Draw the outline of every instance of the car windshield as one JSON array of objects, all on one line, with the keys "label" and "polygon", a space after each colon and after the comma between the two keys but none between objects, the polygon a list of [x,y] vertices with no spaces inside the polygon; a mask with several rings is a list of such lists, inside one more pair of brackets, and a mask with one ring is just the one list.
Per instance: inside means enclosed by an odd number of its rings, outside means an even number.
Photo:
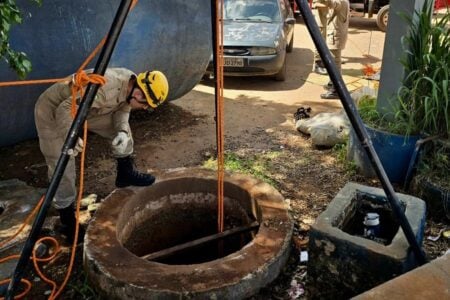
[{"label": "car windshield", "polygon": [[252,21],[275,22],[281,22],[280,11],[278,5],[278,0],[224,0],[224,20],[245,21]]}]

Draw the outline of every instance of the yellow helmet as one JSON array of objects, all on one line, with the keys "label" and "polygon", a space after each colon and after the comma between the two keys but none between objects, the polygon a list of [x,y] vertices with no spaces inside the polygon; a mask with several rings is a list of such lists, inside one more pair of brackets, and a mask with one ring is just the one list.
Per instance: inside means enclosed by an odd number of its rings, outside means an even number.
[{"label": "yellow helmet", "polygon": [[137,79],[137,84],[143,92],[150,107],[155,108],[164,102],[168,96],[169,88],[168,82],[166,76],[162,72],[154,70],[156,71],[149,71],[138,74]]}]

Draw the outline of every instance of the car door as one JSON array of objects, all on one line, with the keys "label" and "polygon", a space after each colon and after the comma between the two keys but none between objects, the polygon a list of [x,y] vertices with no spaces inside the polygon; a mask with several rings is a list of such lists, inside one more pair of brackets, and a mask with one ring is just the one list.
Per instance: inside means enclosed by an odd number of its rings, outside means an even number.
[{"label": "car door", "polygon": [[283,25],[283,29],[285,36],[286,45],[288,45],[291,40],[293,36],[294,28],[295,21],[293,12],[289,0],[279,0],[280,4],[280,10],[282,18]]}]

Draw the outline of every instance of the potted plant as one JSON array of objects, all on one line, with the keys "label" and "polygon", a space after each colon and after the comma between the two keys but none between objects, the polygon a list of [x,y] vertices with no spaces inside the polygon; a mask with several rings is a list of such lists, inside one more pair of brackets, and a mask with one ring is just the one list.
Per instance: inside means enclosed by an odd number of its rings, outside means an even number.
[{"label": "potted plant", "polygon": [[[421,11],[416,11],[414,17],[403,15],[410,27],[409,32],[402,40],[405,56],[401,61],[406,75],[396,95],[390,102],[392,107],[389,115],[382,115],[377,111],[375,98],[366,98],[359,102],[359,110],[375,148],[391,181],[403,183],[415,149],[416,141],[422,136],[440,136],[448,139],[450,124],[450,110],[449,73],[448,66],[450,66],[450,30],[447,24],[450,19],[448,12],[444,17],[437,20],[432,20],[433,12],[433,1],[426,0]],[[425,152],[422,161],[426,161],[427,156]]]},{"label": "potted plant", "polygon": [[448,12],[440,18],[432,20],[433,12],[433,1],[426,1],[421,12],[416,12],[417,19],[407,18],[410,25],[410,33],[404,40],[409,49],[403,62],[407,76],[398,94],[399,103],[401,107],[397,114],[397,118],[410,124],[409,128],[413,128],[425,135],[436,137],[426,144],[422,149],[418,166],[416,180],[416,191],[427,203],[432,215],[445,216],[450,220],[450,80],[449,70],[450,62],[450,13]]},{"label": "potted plant", "polygon": [[[357,100],[358,109],[368,134],[386,173],[391,182],[399,183],[403,183],[405,179],[409,165],[415,149],[415,145],[421,136],[404,121],[397,118],[391,119],[386,115],[383,115],[377,110],[375,97],[366,95]],[[353,160],[361,173],[367,177],[375,177],[376,175],[367,156],[359,142],[353,130],[350,135],[347,159]],[[399,111],[394,107],[392,110],[395,114]]]}]

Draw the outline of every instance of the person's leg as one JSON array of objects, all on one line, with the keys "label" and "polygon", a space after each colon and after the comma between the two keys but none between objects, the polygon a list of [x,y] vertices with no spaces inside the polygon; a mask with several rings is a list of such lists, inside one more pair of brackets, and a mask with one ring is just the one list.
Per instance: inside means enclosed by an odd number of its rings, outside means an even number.
[{"label": "person's leg", "polygon": [[332,55],[336,66],[339,73],[343,72],[342,71],[342,66],[341,68],[342,63],[342,59],[341,54],[342,50],[340,49],[330,49]]},{"label": "person's leg", "polygon": [[[75,169],[74,158],[70,158],[67,164],[65,171],[62,176],[61,181],[55,194],[53,204],[56,209],[62,209],[71,205],[75,200],[77,192],[75,182],[76,175],[75,174]],[[64,142],[62,138],[56,137],[50,138],[40,137],[39,140],[40,148],[45,158],[48,169],[48,175],[49,181],[52,177],[57,163],[61,154],[61,150]]]},{"label": "person's leg", "polygon": [[[55,99],[55,92],[58,96],[59,90],[64,87],[61,85],[54,85],[41,95],[38,100],[35,107],[35,122],[39,138],[40,149],[45,159],[48,169],[48,177],[50,181],[52,177],[61,154],[61,150],[65,140],[65,136],[60,136],[57,130],[57,126],[55,123],[54,112],[56,104],[51,101]],[[62,224],[62,233],[66,236],[68,241],[72,243],[74,236],[76,222],[74,208],[74,203],[77,193],[75,181],[76,180],[75,165],[75,159],[70,157],[53,199],[53,205],[58,211],[60,215],[60,220]],[[81,241],[85,231],[80,227],[79,234],[79,240]]]},{"label": "person's leg", "polygon": [[[338,49],[330,49],[330,51],[332,55],[337,69],[340,74],[341,74],[342,70],[342,55],[341,57],[342,50]],[[335,92],[335,89],[333,84],[330,80],[324,88]]]},{"label": "person's leg", "polygon": [[[339,99],[339,96],[332,82],[330,81],[325,88],[328,89],[326,93],[320,95],[322,99]],[[342,70],[341,67],[341,54],[342,50],[340,49],[330,49],[330,51],[333,56],[334,61],[337,69],[340,74]]]},{"label": "person's leg", "polygon": [[321,58],[317,50],[315,50],[314,55],[314,67],[313,71],[318,74],[322,75],[326,75],[328,74],[326,69],[322,62]]},{"label": "person's leg", "polygon": [[[51,181],[57,163],[60,157],[65,138],[57,129],[58,128],[55,117],[55,112],[57,105],[54,100],[59,94],[60,85],[56,84],[45,91],[36,102],[34,114],[36,127],[39,139],[39,143],[40,149],[45,159],[48,169],[48,177]],[[76,197],[75,174],[74,158],[70,158],[68,162],[53,200],[53,206],[57,209],[63,209],[69,206],[74,202]]]},{"label": "person's leg", "polygon": [[[112,148],[112,152],[117,161],[117,174],[115,184],[117,187],[136,186],[147,186],[153,184],[156,178],[151,174],[139,172],[135,167],[131,154],[133,153],[133,147],[134,143],[131,135],[131,139],[126,148],[122,153],[118,153]],[[94,118],[90,118],[88,121],[88,126],[89,130],[111,141],[115,137],[117,133],[114,127],[113,120],[111,115],[106,115],[104,116],[98,116]]]},{"label": "person's leg", "polygon": [[[59,214],[61,223],[63,225],[60,232],[66,236],[69,243],[73,242],[75,231],[76,221],[74,207],[74,203],[76,199],[77,191],[75,182],[76,178],[74,158],[70,158],[67,165],[55,194],[53,201],[53,205],[57,210]],[[54,138],[48,139],[44,137],[40,137],[39,140],[41,150],[45,158],[48,169],[48,174],[49,180],[52,178],[55,168],[61,154],[61,151],[64,140],[61,138]],[[78,237],[78,241],[82,241],[84,235],[84,231],[80,226]]]},{"label": "person's leg", "polygon": [[[324,41],[326,41],[327,33],[327,14],[328,10],[320,10],[314,9],[316,10],[313,10],[315,18],[320,30],[321,34],[322,38],[323,36]],[[326,69],[322,62],[321,58],[317,50],[318,49],[315,49],[314,54],[314,72],[321,75],[326,75],[328,74]]]}]

